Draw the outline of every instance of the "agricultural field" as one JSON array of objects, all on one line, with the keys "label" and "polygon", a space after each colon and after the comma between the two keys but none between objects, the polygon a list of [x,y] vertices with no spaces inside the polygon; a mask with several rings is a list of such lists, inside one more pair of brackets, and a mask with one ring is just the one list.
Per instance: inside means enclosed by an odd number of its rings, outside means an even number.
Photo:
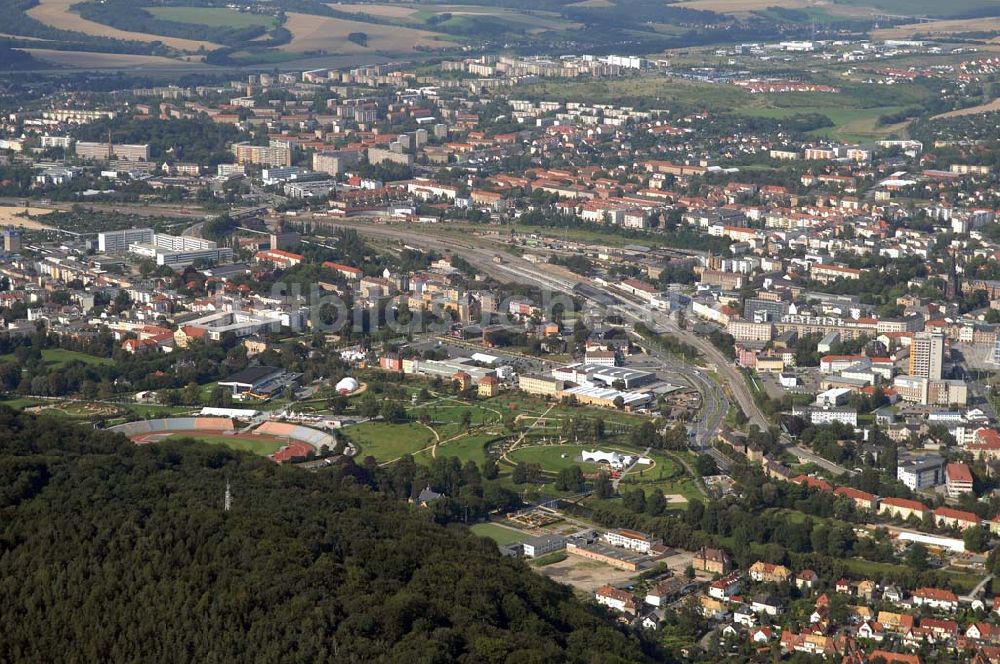
[{"label": "agricultural field", "polygon": [[212,27],[239,28],[255,26],[263,26],[269,29],[276,27],[280,24],[278,19],[272,16],[239,11],[225,8],[199,7],[149,7],[145,10],[157,18],[165,20],[184,23],[190,23]]},{"label": "agricultural field", "polygon": [[764,10],[774,7],[802,10],[807,9],[821,9],[830,13],[845,14],[867,14],[872,13],[861,8],[847,7],[842,7],[826,0],[685,0],[678,4],[685,8],[723,13],[738,14]]},{"label": "agricultural field", "polygon": [[928,38],[945,38],[953,34],[967,32],[986,32],[1000,30],[1000,17],[988,18],[944,20],[899,25],[874,31],[871,36],[880,39],[908,39],[918,35]]},{"label": "agricultural field", "polygon": [[985,113],[996,112],[1000,111],[1000,97],[987,103],[976,106],[955,110],[934,116],[932,119],[943,119]]},{"label": "agricultural field", "polygon": [[152,69],[165,70],[181,68],[188,70],[199,65],[182,60],[159,56],[128,54],[57,50],[53,49],[26,48],[22,49],[40,61],[59,67],[93,69]]},{"label": "agricultural field", "polygon": [[[50,214],[52,210],[41,208],[27,208],[16,206],[0,206],[0,225],[18,227],[30,230],[47,230],[52,228],[35,218],[28,217],[41,217],[45,215]],[[27,210],[28,216],[23,215]]]},{"label": "agricultural field", "polygon": [[[556,12],[495,7],[479,5],[445,4],[436,5],[392,3],[372,3],[370,4],[352,4],[332,5],[337,10],[403,21],[417,27],[429,25],[428,20],[444,29],[451,29],[461,32],[463,28],[463,18],[479,19],[488,18],[494,26],[501,25],[513,32],[523,32],[531,34],[551,30],[555,31],[580,29],[581,24],[563,18]],[[442,15],[449,14],[450,18]]]},{"label": "agricultural field", "polygon": [[996,10],[996,0],[955,0],[945,3],[935,0],[834,0],[837,6],[867,8],[895,15],[921,17],[925,16],[946,18],[967,15],[985,10]]},{"label": "agricultural field", "polygon": [[385,18],[404,19],[410,18],[420,10],[413,6],[400,3],[388,3],[384,4],[374,3],[343,3],[345,4],[335,3],[330,6],[337,10],[345,12],[371,15]]},{"label": "agricultural field", "polygon": [[[39,0],[38,4],[26,12],[29,16],[53,28],[84,33],[88,35],[126,40],[150,42],[157,41],[167,46],[183,51],[196,51],[202,48],[211,50],[220,46],[210,42],[147,34],[122,30],[106,25],[85,19],[71,10],[72,5],[76,4],[78,0]],[[133,58],[154,56],[128,56]],[[149,64],[136,61],[135,64]]]},{"label": "agricultural field", "polygon": [[[281,50],[295,53],[320,52],[331,54],[347,53],[346,54],[381,52],[411,52],[417,47],[434,49],[447,47],[448,43],[432,32],[410,28],[375,24],[338,18],[319,16],[290,12],[285,27],[293,34],[293,40]],[[368,36],[367,47],[347,40],[350,33],[364,33]]]},{"label": "agricultural field", "polygon": [[192,439],[209,444],[224,446],[233,450],[246,451],[261,456],[270,455],[282,447],[284,443],[275,439],[265,438],[258,438],[252,439],[245,437],[239,437],[220,435],[212,435],[200,434],[176,434],[169,436],[166,440]]}]

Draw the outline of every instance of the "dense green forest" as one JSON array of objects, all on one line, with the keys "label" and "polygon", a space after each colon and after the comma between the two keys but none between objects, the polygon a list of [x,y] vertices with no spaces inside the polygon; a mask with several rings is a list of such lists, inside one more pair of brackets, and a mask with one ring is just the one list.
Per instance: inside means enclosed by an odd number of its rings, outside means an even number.
[{"label": "dense green forest", "polygon": [[3,40],[0,43],[0,70],[12,70],[29,68],[38,64],[36,60],[28,53],[24,51],[11,48],[9,41]]},{"label": "dense green forest", "polygon": [[[0,608],[5,620],[0,635],[0,661],[341,662],[648,662],[636,638],[628,636],[594,609],[572,598],[571,590],[533,573],[522,562],[501,557],[492,541],[472,536],[463,526],[435,526],[424,511],[356,485],[348,474],[309,472],[192,441],[139,447],[109,432],[82,429],[53,417],[34,417],[0,407]],[[232,511],[222,510],[226,480],[232,484]]]}]

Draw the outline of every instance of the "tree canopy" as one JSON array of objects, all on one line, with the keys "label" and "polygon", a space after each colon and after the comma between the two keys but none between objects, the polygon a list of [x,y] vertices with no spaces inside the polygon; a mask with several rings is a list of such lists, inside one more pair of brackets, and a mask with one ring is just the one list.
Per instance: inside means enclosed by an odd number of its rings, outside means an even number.
[{"label": "tree canopy", "polygon": [[[6,620],[0,635],[0,660],[8,662],[83,660],[122,661],[255,661],[586,662],[647,662],[638,640],[572,597],[571,590],[531,572],[522,562],[501,557],[494,542],[471,535],[464,526],[439,526],[423,510],[356,484],[351,474],[334,469],[313,473],[233,451],[188,441],[137,447],[118,434],[88,429],[51,417],[35,417],[0,407],[0,608]],[[227,481],[232,485],[232,509],[224,512],[223,497]]]}]

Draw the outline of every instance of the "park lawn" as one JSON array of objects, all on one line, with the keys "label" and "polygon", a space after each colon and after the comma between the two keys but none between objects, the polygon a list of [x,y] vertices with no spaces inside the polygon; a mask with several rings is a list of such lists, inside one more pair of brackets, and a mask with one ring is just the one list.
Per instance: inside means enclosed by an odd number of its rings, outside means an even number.
[{"label": "park lawn", "polygon": [[270,29],[279,26],[279,21],[273,16],[244,12],[223,8],[199,7],[146,7],[146,11],[158,18],[169,21],[202,25],[209,27],[243,28],[255,26],[264,26]]},{"label": "park lawn", "polygon": [[225,446],[231,449],[250,452],[260,456],[267,456],[281,448],[284,443],[270,439],[250,440],[221,435],[204,435],[175,434],[170,436],[166,440],[194,439],[208,444]]},{"label": "park lawn", "polygon": [[176,415],[190,412],[195,409],[185,406],[166,406],[151,404],[130,404],[125,407],[137,414],[140,418],[145,418],[149,416],[163,417]]},{"label": "park lawn", "polygon": [[[626,475],[620,485],[620,489],[633,488],[642,488],[648,496],[658,487],[665,495],[680,495],[688,501],[695,500],[704,501],[705,497],[696,483],[696,479],[688,475],[682,464],[668,455],[657,451],[651,451],[649,456],[654,459],[656,465],[652,468],[638,466]],[[677,503],[671,503],[671,508],[684,508],[685,504]],[[696,461],[692,458],[688,461],[693,465]]]},{"label": "park lawn", "polygon": [[22,410],[29,407],[47,403],[45,400],[30,398],[32,397],[24,397],[22,398],[5,398],[0,400],[0,404],[16,410]]},{"label": "park lawn", "polygon": [[[637,475],[634,469],[621,483],[619,487],[622,491],[642,487],[648,498],[655,489],[660,489],[665,496],[679,495],[689,502],[693,500],[705,502],[706,498],[699,490],[693,478],[686,476],[678,477],[674,479],[662,481],[647,481]],[[685,504],[677,502],[671,502],[670,508],[685,508]]]},{"label": "park lawn", "polygon": [[360,448],[357,457],[362,459],[371,455],[381,462],[388,462],[408,454],[413,454],[433,444],[434,436],[425,426],[416,423],[396,424],[381,422],[367,422],[348,427],[343,430],[347,437]]},{"label": "park lawn", "polygon": [[[111,365],[115,362],[112,359],[93,356],[77,351],[56,348],[54,349],[42,349],[41,354],[43,363],[54,368],[59,368],[73,361],[78,361],[92,365]],[[12,353],[0,356],[0,362],[5,362],[16,361],[16,356]]]},{"label": "park lawn", "polygon": [[583,450],[601,449],[605,451],[613,450],[597,445],[540,445],[528,447],[519,447],[507,456],[514,462],[537,463],[546,471],[555,473],[563,469],[579,465],[584,472],[595,472],[598,464],[583,462],[578,460]]},{"label": "park lawn", "polygon": [[471,418],[470,422],[473,427],[486,423],[494,423],[499,419],[500,415],[475,403],[457,403],[446,401],[424,406],[420,405],[408,408],[408,414],[415,418],[425,411],[431,419],[431,425],[440,430],[440,425],[449,424],[460,425],[463,413],[468,410]]},{"label": "park lawn", "polygon": [[[485,434],[472,434],[459,439],[440,444],[437,450],[437,458],[448,457],[457,457],[464,463],[474,461],[481,470],[484,466],[487,458],[486,449],[486,444],[501,435],[496,433],[487,433]],[[426,450],[414,456],[418,462],[429,463],[432,458],[430,450]]]},{"label": "park lawn", "polygon": [[549,410],[553,404],[542,399],[517,393],[505,393],[483,402],[483,404],[507,414],[522,415],[521,422],[529,424],[537,417],[548,411],[546,418],[554,426],[558,426],[563,418],[572,417],[588,420],[603,419],[608,430],[613,423],[629,427],[640,424],[647,418],[611,409],[580,405],[576,406],[565,406],[557,404]]},{"label": "park lawn", "polygon": [[531,536],[527,533],[493,523],[478,523],[469,528],[475,534],[481,537],[486,537],[495,541],[498,545],[503,546],[519,542]]}]

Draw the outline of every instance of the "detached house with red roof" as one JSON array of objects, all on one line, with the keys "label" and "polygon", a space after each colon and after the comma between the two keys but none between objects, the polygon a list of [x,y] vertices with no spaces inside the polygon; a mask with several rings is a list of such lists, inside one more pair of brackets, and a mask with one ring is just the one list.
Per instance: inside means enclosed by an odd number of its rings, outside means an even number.
[{"label": "detached house with red roof", "polygon": [[821,479],[812,477],[807,475],[799,475],[791,479],[794,484],[804,485],[810,488],[828,493],[833,491],[833,487],[827,482]]},{"label": "detached house with red roof", "polygon": [[609,585],[604,585],[595,592],[595,599],[597,603],[622,613],[631,614],[635,614],[637,609],[637,605],[633,596],[628,592]]},{"label": "detached house with red roof", "polygon": [[782,565],[768,563],[761,561],[756,561],[749,569],[749,574],[752,580],[759,582],[767,582],[784,583],[789,581],[792,575],[789,569]]},{"label": "detached house with red roof", "polygon": [[947,611],[954,611],[958,609],[958,598],[956,594],[948,590],[937,588],[923,587],[916,590],[913,594],[913,604],[916,606],[928,606],[932,608]]}]

